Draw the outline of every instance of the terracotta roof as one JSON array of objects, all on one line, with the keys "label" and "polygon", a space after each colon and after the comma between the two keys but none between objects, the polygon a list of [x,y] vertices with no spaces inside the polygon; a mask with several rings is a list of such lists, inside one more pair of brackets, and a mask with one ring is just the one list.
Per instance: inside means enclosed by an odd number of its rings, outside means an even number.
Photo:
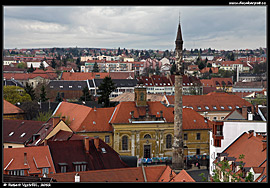
[{"label": "terracotta roof", "polygon": [[195,181],[184,169],[180,171],[171,181],[172,182],[195,182]]},{"label": "terracotta roof", "polygon": [[[239,107],[240,108],[243,106],[252,107],[252,104],[238,96],[232,94],[222,93],[211,92],[206,95],[183,95],[183,107],[186,108],[190,108],[192,107],[195,111],[199,112],[210,111],[230,111],[235,108]],[[170,104],[174,104],[174,96],[166,96],[169,103]]]},{"label": "terracotta roof", "polygon": [[61,102],[63,103],[60,103],[54,115],[55,116],[62,114],[61,115],[61,116],[65,116],[66,118],[65,122],[69,124],[69,126],[72,130],[76,132],[80,131],[93,132],[108,131],[112,132],[113,130],[112,126],[108,123],[114,111],[114,108],[92,108],[82,105],[71,103],[65,102]]},{"label": "terracotta roof", "polygon": [[91,73],[75,72],[63,72],[61,78],[61,80],[85,80],[89,79],[87,80],[98,78],[103,79],[107,76],[109,76],[109,73],[97,73],[91,72]]},{"label": "terracotta roof", "polygon": [[62,115],[60,116],[65,116],[66,118],[65,122],[67,122],[72,130],[76,132],[80,127],[85,120],[87,116],[90,112],[92,109],[92,108],[82,105],[80,105],[72,103],[65,102],[61,102],[58,106],[54,115],[55,116]]},{"label": "terracotta roof", "polygon": [[32,138],[32,135],[38,132],[41,127],[45,122],[43,121],[22,120],[21,120],[3,120],[3,142],[6,143],[11,143],[26,144],[27,141]]},{"label": "terracotta roof", "polygon": [[211,71],[210,70],[211,68],[213,74],[214,73],[218,73],[219,68],[217,67],[206,67],[204,68],[199,72],[204,73]]},{"label": "terracotta roof", "polygon": [[[145,116],[146,112],[146,107],[136,107],[136,106],[135,102],[121,102],[120,104],[116,106],[116,109],[112,119],[111,122],[113,124],[130,123],[129,120],[131,117],[130,112],[134,110],[134,117],[137,118],[140,116]],[[211,121],[203,119],[205,118],[199,114],[195,111],[191,109],[186,108],[184,109],[183,110],[183,129],[210,129],[211,125]],[[173,113],[174,109],[173,107],[168,107],[164,106],[161,102],[147,102],[149,110],[149,116],[154,115],[155,115],[160,118],[160,111],[163,111],[163,116],[167,122],[173,123],[174,121],[174,117]]]},{"label": "terracotta roof", "polygon": [[232,88],[232,82],[233,84],[232,78],[213,78],[209,79],[202,79],[200,80],[204,87],[220,87],[224,85],[227,86],[231,86]]},{"label": "terracotta roof", "polygon": [[[260,134],[252,132],[245,132],[241,135],[225,149],[222,153],[226,153],[227,154],[227,158],[231,157],[232,158],[236,158],[234,162],[238,162],[243,161],[243,167],[246,168],[252,168],[259,173],[263,173],[254,181],[258,181],[263,175],[267,176],[266,171],[267,171],[267,167],[266,163],[267,159],[267,145],[266,141],[262,142],[267,139],[267,138]],[[244,159],[239,159],[239,156],[243,154],[244,155]],[[266,182],[266,178],[265,177],[262,181],[262,182]],[[241,169],[240,170],[235,173],[240,173]],[[214,162],[216,163],[218,159],[217,158]]]},{"label": "terracotta roof", "polygon": [[[39,169],[42,168],[47,167],[51,170],[48,171],[55,173],[55,171],[49,148],[48,146],[41,146],[37,147],[33,147],[13,148],[4,148],[4,164],[3,162],[4,171],[11,170],[29,169],[29,173],[37,173],[42,174],[42,170]],[[27,162],[25,166],[24,162],[24,153],[26,153],[26,156]]]},{"label": "terracotta roof", "polygon": [[18,107],[3,99],[4,103],[3,110],[4,111],[3,114],[16,114],[23,113],[25,112]]},{"label": "terracotta roof", "polygon": [[[74,182],[75,180],[75,174],[77,173],[80,177],[80,182],[147,182],[163,182],[168,182],[170,179],[171,168],[168,166],[149,166],[147,167],[136,167],[126,168],[114,169],[96,170],[80,172],[58,173],[58,174],[49,175],[49,178],[50,177],[57,180],[57,182]],[[142,168],[144,168],[145,175],[146,179],[144,177]],[[174,171],[172,175],[175,175]]]}]

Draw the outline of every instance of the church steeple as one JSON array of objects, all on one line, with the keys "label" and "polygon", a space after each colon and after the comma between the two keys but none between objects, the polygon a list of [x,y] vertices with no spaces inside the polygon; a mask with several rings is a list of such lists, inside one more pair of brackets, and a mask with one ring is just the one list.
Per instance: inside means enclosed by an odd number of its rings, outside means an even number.
[{"label": "church steeple", "polygon": [[182,34],[181,29],[180,21],[179,21],[177,33],[175,44],[176,44],[176,49],[178,50],[182,50],[183,44]]}]

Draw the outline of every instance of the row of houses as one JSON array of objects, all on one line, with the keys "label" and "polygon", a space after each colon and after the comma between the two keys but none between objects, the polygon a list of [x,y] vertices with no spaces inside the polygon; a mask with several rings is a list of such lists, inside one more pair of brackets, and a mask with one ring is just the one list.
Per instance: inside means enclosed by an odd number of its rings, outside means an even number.
[{"label": "row of houses", "polygon": [[[112,148],[121,155],[135,156],[138,158],[143,158],[160,159],[171,156],[171,149],[173,141],[173,99],[168,98],[162,102],[147,101],[147,92],[145,88],[137,86],[135,90],[136,98],[132,101],[122,102],[115,107],[109,108],[90,108],[85,106],[64,102],[59,104],[50,120],[42,124],[42,128],[36,133],[32,135],[27,146],[49,145],[51,140],[57,141],[66,138],[72,138],[71,134],[79,135],[89,137],[99,136],[99,139]],[[183,96],[183,120],[185,155],[189,156],[198,155],[208,155],[214,159],[210,163],[210,170],[214,161],[218,157],[226,143],[233,142],[241,133],[241,131],[247,131],[251,129],[262,132],[266,132],[266,123],[262,120],[266,113],[260,108],[254,109],[251,104],[237,96],[228,94],[214,93],[204,96],[197,95],[191,96]],[[16,133],[16,131],[9,130],[4,134],[9,138],[15,136],[23,138],[30,134],[24,132]],[[7,143],[5,147],[16,147]],[[216,147],[215,155],[213,153],[212,147]],[[233,131],[233,127],[237,127],[237,131]],[[188,105],[186,97],[190,98]],[[74,173],[68,176],[74,178]],[[258,172],[254,166],[256,173],[258,178]],[[209,135],[209,131],[214,133]],[[20,123],[22,128],[24,124]],[[263,173],[262,169],[259,170]],[[266,167],[258,165],[260,167]]]}]

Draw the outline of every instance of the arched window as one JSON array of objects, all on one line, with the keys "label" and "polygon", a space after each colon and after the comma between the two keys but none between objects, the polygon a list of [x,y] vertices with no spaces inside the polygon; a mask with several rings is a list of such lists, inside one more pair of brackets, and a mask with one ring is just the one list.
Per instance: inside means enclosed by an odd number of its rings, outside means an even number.
[{"label": "arched window", "polygon": [[172,138],[171,134],[168,134],[166,137],[166,148],[172,148]]},{"label": "arched window", "polygon": [[127,136],[123,136],[122,139],[122,150],[128,150],[128,137]]},{"label": "arched window", "polygon": [[148,134],[147,133],[144,137],[144,139],[151,139],[151,136]]}]

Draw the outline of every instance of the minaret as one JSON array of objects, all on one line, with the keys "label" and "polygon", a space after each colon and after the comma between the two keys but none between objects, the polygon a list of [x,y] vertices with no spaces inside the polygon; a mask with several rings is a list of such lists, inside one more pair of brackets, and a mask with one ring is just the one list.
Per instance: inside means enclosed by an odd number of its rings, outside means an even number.
[{"label": "minaret", "polygon": [[176,67],[175,78],[175,93],[174,114],[174,139],[172,147],[172,153],[173,151],[172,160],[172,169],[175,170],[179,170],[184,168],[184,153],[183,140],[182,119],[182,85],[183,81],[182,74],[183,76],[182,59],[182,55],[183,43],[181,29],[180,20],[179,18],[179,23],[178,28],[177,35],[175,43],[176,44],[175,53],[176,53],[175,60]]}]

